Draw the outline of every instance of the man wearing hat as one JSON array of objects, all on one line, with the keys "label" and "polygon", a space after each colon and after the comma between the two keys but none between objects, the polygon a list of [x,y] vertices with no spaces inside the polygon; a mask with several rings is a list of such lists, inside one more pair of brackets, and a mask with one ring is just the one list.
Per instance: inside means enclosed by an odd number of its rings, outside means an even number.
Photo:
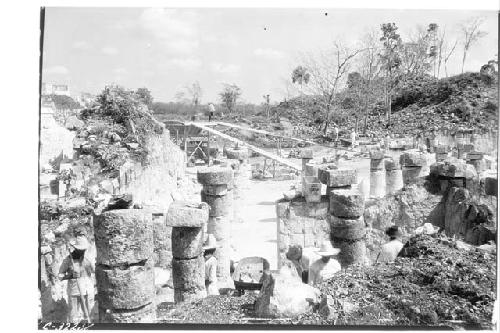
[{"label": "man wearing hat", "polygon": [[80,235],[70,242],[70,246],[73,250],[62,262],[59,272],[59,278],[62,280],[68,280],[67,286],[68,300],[70,311],[68,321],[73,323],[77,323],[85,319],[90,320],[90,318],[86,318],[92,308],[95,294],[94,289],[94,283],[91,275],[95,273],[95,268],[93,263],[85,257],[85,253],[89,246],[89,242],[85,236]]},{"label": "man wearing hat", "polygon": [[378,254],[376,262],[382,263],[393,262],[396,258],[404,245],[401,241],[402,236],[401,232],[397,226],[390,226],[386,231],[386,235],[389,235],[390,241],[382,245],[379,254]]},{"label": "man wearing hat", "polygon": [[214,254],[217,247],[215,236],[212,234],[208,234],[207,239],[203,247],[204,252],[205,264],[205,286],[207,291],[207,295],[219,295],[219,292],[217,284],[217,260]]},{"label": "man wearing hat", "polygon": [[339,262],[331,257],[339,254],[341,249],[333,248],[330,241],[324,241],[321,246],[319,251],[316,252],[321,258],[313,262],[309,270],[309,275],[308,284],[314,286],[320,283],[325,280],[333,277],[335,273],[341,270],[341,266]]}]

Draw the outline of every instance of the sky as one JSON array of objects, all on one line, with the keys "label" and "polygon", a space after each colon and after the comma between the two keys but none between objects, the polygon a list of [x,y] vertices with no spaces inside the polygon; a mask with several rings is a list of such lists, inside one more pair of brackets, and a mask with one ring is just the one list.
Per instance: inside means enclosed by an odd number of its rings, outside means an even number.
[{"label": "sky", "polygon": [[[98,93],[108,84],[118,84],[130,89],[148,87],[156,101],[173,101],[175,94],[185,86],[198,80],[203,91],[202,103],[216,102],[224,83],[234,83],[242,88],[242,102],[263,103],[263,94],[269,94],[272,101],[281,101],[286,95],[286,80],[290,81],[292,69],[300,64],[300,53],[315,52],[331,45],[336,39],[352,45],[370,29],[379,29],[382,23],[395,22],[404,40],[419,25],[426,26],[430,23],[437,23],[452,43],[461,35],[457,25],[470,17],[481,16],[486,18],[481,28],[488,34],[471,49],[464,70],[475,71],[498,53],[498,17],[496,11],[445,10],[313,9],[199,8],[179,9],[157,8],[81,8],[47,7],[45,16],[42,81],[48,83],[68,84],[72,92]],[[461,73],[461,44],[448,63],[448,74]]]}]

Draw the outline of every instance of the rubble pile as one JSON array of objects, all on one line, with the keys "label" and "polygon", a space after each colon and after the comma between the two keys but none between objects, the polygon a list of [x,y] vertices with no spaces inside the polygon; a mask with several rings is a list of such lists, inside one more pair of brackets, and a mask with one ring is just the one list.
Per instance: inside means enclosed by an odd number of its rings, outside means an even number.
[{"label": "rubble pile", "polygon": [[323,294],[332,296],[335,302],[337,317],[333,323],[340,325],[439,325],[486,329],[490,327],[494,301],[496,297],[496,255],[471,246],[467,247],[461,246],[462,242],[439,235],[416,235],[408,241],[394,264],[379,264],[366,268],[353,267],[341,272],[333,279],[324,282],[320,287]]},{"label": "rubble pile", "polygon": [[308,325],[331,325],[438,326],[474,329],[492,329],[491,320],[493,312],[493,304],[496,298],[496,254],[481,247],[465,246],[463,242],[437,235],[417,235],[409,240],[394,264],[378,264],[368,267],[352,266],[336,274],[335,277],[322,283],[319,287],[325,300],[324,305],[330,307],[328,316],[324,315],[325,311],[320,309],[291,318],[270,319],[256,318],[254,310],[255,295],[250,293],[239,296],[210,296],[205,299],[189,302],[176,306],[166,303],[161,304],[158,309],[158,318],[160,322],[171,323],[179,322],[237,324],[254,323]]}]

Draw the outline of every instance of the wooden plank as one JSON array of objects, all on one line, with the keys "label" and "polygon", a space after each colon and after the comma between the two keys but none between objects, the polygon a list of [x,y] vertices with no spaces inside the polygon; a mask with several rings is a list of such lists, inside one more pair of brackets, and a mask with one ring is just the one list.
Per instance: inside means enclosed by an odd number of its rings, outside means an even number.
[{"label": "wooden plank", "polygon": [[237,125],[229,123],[222,122],[218,122],[215,124],[219,125],[238,129],[243,130],[251,131],[257,133],[265,135],[273,136],[275,137],[282,138],[299,142],[303,142],[315,145],[316,143],[312,141],[296,138],[294,137],[281,135],[272,133],[267,131],[244,127]]},{"label": "wooden plank", "polygon": [[266,151],[260,148],[258,148],[245,142],[230,136],[200,123],[186,123],[186,125],[190,125],[194,126],[218,136],[230,141],[236,143],[241,146],[246,146],[251,150],[261,155],[269,158],[281,164],[296,170],[301,171],[301,166],[296,165],[290,161],[280,157],[272,153]]}]

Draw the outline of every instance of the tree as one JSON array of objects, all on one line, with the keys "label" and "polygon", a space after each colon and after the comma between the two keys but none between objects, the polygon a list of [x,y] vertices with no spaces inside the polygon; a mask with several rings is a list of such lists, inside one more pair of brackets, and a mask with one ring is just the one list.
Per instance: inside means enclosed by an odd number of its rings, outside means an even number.
[{"label": "tree", "polygon": [[447,64],[449,60],[449,59],[455,50],[457,45],[458,45],[458,38],[454,43],[449,52],[447,51],[447,47],[446,45],[443,51],[444,56],[444,64],[445,74],[446,78],[448,76],[447,69]]},{"label": "tree", "polygon": [[383,44],[383,51],[380,56],[385,72],[385,92],[386,114],[386,120],[390,125],[391,111],[392,93],[396,83],[401,65],[401,52],[402,40],[400,36],[397,32],[398,28],[394,23],[381,24],[382,36],[380,40]]},{"label": "tree", "polygon": [[234,84],[228,84],[224,83],[223,86],[224,86],[223,91],[219,93],[220,99],[221,101],[228,110],[231,114],[234,110],[235,106],[238,99],[241,95],[242,93],[241,88]]},{"label": "tree", "polygon": [[303,84],[308,84],[308,83],[310,79],[310,75],[305,67],[302,66],[298,66],[293,70],[292,75],[292,83],[298,83],[300,86],[300,94],[303,95]]},{"label": "tree", "polygon": [[146,88],[138,88],[135,93],[136,94],[138,99],[150,109],[152,108],[153,104],[153,98],[150,91]]},{"label": "tree", "polygon": [[478,30],[484,21],[484,18],[480,17],[476,17],[468,20],[460,24],[460,28],[462,33],[463,41],[462,39],[463,48],[462,67],[461,72],[463,73],[465,61],[467,56],[468,51],[469,51],[473,44],[477,43],[481,38],[488,34],[484,31]]},{"label": "tree", "polygon": [[270,116],[270,96],[268,93],[267,95],[263,95],[264,102],[264,106],[266,111],[267,118],[271,117]]},{"label": "tree", "polygon": [[198,81],[196,81],[189,85],[185,85],[181,90],[176,93],[175,98],[179,103],[190,104],[197,108],[201,102],[202,95],[203,95],[201,87]]},{"label": "tree", "polygon": [[362,91],[361,96],[364,112],[364,116],[363,133],[366,133],[370,108],[369,106],[373,104],[381,96],[378,82],[379,80],[381,68],[379,55],[381,51],[380,49],[379,40],[376,30],[371,30],[364,35],[361,40],[363,52],[359,55],[357,66],[357,70],[360,74],[362,78]]},{"label": "tree", "polygon": [[339,42],[334,42],[333,47],[321,51],[315,55],[310,54],[306,57],[304,57],[304,61],[310,74],[309,83],[307,87],[310,93],[317,96],[319,100],[319,106],[322,112],[322,122],[324,125],[323,131],[325,135],[329,126],[336,101],[338,91],[344,82],[346,73],[348,72],[354,57],[363,50],[351,50]]}]

